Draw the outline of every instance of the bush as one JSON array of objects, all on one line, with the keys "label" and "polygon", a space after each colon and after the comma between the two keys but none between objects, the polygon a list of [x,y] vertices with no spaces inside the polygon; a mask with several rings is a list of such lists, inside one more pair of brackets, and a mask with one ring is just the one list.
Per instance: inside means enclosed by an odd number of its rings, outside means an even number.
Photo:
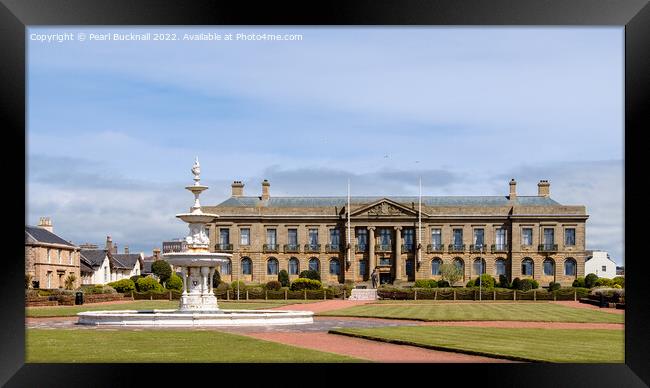
[{"label": "bush", "polygon": [[290,283],[289,276],[287,271],[283,269],[284,270],[280,270],[278,274],[278,281],[281,283],[282,287],[288,287]]},{"label": "bush", "polygon": [[475,280],[473,279],[471,279],[467,282],[466,287],[470,288],[468,287],[474,287],[475,285]]},{"label": "bush", "polygon": [[305,278],[320,281],[321,279],[320,274],[318,271],[312,270],[305,270],[301,272],[300,271],[299,278]]},{"label": "bush", "polygon": [[437,282],[437,286],[440,287],[450,287],[450,285],[448,281],[446,280],[440,280]]},{"label": "bush", "polygon": [[585,287],[588,288],[593,288],[595,285],[595,283],[598,278],[598,276],[592,273],[589,273],[585,278]]},{"label": "bush", "polygon": [[513,279],[511,286],[512,289],[520,290],[521,288],[521,279],[517,277]]},{"label": "bush", "polygon": [[267,290],[279,291],[282,286],[282,283],[278,281],[270,281],[266,283],[265,288]]},{"label": "bush", "polygon": [[625,292],[623,289],[609,288],[598,288],[590,290],[589,294],[589,298],[599,300],[601,295],[604,296],[605,301],[614,303],[625,302]]},{"label": "bush", "polygon": [[615,284],[613,281],[613,280],[606,278],[599,278],[595,281],[594,286],[597,287],[611,287]]},{"label": "bush", "polygon": [[532,279],[524,279],[519,282],[519,286],[518,290],[524,291],[528,291],[532,289],[533,287],[533,282],[530,280]]},{"label": "bush", "polygon": [[500,276],[499,274],[499,282],[498,286],[502,288],[510,288],[511,286],[511,285],[508,281],[508,279],[506,275],[501,274]]},{"label": "bush", "polygon": [[583,277],[579,277],[575,279],[572,284],[572,287],[585,288],[585,278]]},{"label": "bush", "polygon": [[221,279],[219,271],[215,269],[214,276],[213,274],[212,284],[213,288],[218,288],[218,287],[221,283]]},{"label": "bush", "polygon": [[231,289],[231,287],[229,283],[225,282],[222,282],[216,287],[213,288],[217,290],[218,291],[225,291]]},{"label": "bush", "polygon": [[618,289],[622,289],[621,285],[617,284],[615,284],[611,287]]},{"label": "bush", "polygon": [[430,279],[420,279],[415,281],[414,287],[417,288],[434,288],[438,287],[438,283],[436,280]]},{"label": "bush", "polygon": [[618,276],[612,279],[613,285],[618,285],[622,288],[625,288],[625,277],[621,276]]},{"label": "bush", "polygon": [[121,279],[121,280],[114,282],[108,283],[108,285],[114,288],[117,292],[124,293],[135,291],[135,283],[130,279]]},{"label": "bush", "polygon": [[532,289],[536,289],[539,288],[539,283],[538,281],[534,279],[530,279],[531,283]]},{"label": "bush", "polygon": [[560,289],[561,287],[560,283],[554,282],[550,282],[549,285],[549,291],[556,291]]},{"label": "bush", "polygon": [[172,274],[170,278],[167,280],[166,284],[166,288],[169,290],[173,290],[182,291],[183,287],[183,282],[181,277],[175,274]]},{"label": "bush", "polygon": [[307,278],[299,278],[291,283],[290,290],[293,291],[298,291],[307,289],[308,290],[317,290],[322,288],[322,283],[318,280],[311,279]]},{"label": "bush", "polygon": [[134,275],[136,276],[132,276],[131,275],[130,280],[134,282],[134,284],[136,283],[139,278],[146,277],[143,275]]},{"label": "bush", "polygon": [[112,287],[108,285],[85,285],[81,287],[81,291],[85,293],[92,294],[111,294],[116,293],[116,290]]},{"label": "bush", "polygon": [[247,286],[246,286],[245,282],[240,280],[236,280],[231,283],[231,287],[233,290],[237,290],[239,286],[239,290],[241,291],[245,291]]},{"label": "bush", "polygon": [[136,285],[138,292],[144,292],[152,290],[158,292],[165,291],[162,285],[152,277],[145,277],[137,280]]},{"label": "bush", "polygon": [[[159,278],[161,283],[164,283],[171,277],[172,273],[171,266],[164,260],[157,260],[152,263],[151,269],[153,274],[154,274]],[[137,283],[140,279],[137,279],[139,280],[135,282]]]},{"label": "bush", "polygon": [[477,287],[487,288],[489,289],[494,288],[496,280],[490,275],[488,274],[482,274],[480,278],[480,284],[479,282],[479,278],[475,279],[474,282],[474,286]]},{"label": "bush", "polygon": [[66,291],[67,290],[72,290],[75,288],[74,286],[77,279],[75,274],[71,273],[66,277],[64,281]]}]

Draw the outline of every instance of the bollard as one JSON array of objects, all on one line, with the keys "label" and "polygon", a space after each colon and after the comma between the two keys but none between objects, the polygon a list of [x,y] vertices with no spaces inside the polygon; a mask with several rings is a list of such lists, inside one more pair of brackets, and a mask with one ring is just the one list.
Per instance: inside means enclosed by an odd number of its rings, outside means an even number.
[{"label": "bollard", "polygon": [[437,300],[437,290],[435,290],[434,295],[434,300]]},{"label": "bollard", "polygon": [[497,291],[493,290],[493,300],[496,300],[496,292]]},{"label": "bollard", "polygon": [[246,290],[246,299],[248,302],[249,298],[249,292],[250,291]]},{"label": "bollard", "polygon": [[287,289],[285,289],[284,292],[285,302],[287,299]]},{"label": "bollard", "polygon": [[532,290],[534,291],[534,301],[536,301],[536,290]]},{"label": "bollard", "polygon": [[457,291],[453,290],[453,299],[455,302],[456,298],[456,292]]},{"label": "bollard", "polygon": [[153,294],[150,294],[150,300],[153,300]]},{"label": "bollard", "polygon": [[226,299],[229,300],[229,290],[227,290],[227,292]]},{"label": "bollard", "polygon": [[169,299],[171,302],[172,298],[172,293],[173,292],[169,291]]},{"label": "bollard", "polygon": [[514,290],[513,296],[513,300],[516,301],[516,290]]},{"label": "bollard", "polygon": [[324,288],[323,293],[323,299],[326,300],[327,299],[326,295],[326,291]]},{"label": "bollard", "polygon": [[307,300],[307,291],[305,288],[304,293],[304,300]]},{"label": "bollard", "polygon": [[574,290],[574,301],[577,301],[577,290]]},{"label": "bollard", "polygon": [[268,290],[265,290],[265,300],[268,300]]},{"label": "bollard", "polygon": [[131,291],[131,296],[132,300],[136,300],[134,298],[134,293],[135,292]]},{"label": "bollard", "polygon": [[414,293],[414,300],[417,300],[417,288]]}]

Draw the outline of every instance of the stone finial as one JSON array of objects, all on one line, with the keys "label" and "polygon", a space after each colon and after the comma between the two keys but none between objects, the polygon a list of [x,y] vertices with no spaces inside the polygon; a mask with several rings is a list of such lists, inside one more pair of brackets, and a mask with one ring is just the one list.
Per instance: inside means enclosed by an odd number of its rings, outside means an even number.
[{"label": "stone finial", "polygon": [[270,182],[266,179],[264,179],[264,181],[262,183],[262,200],[267,200],[270,198],[270,194],[269,190],[270,186]]},{"label": "stone finial", "polygon": [[513,177],[509,183],[510,190],[509,191],[509,199],[513,199],[516,198],[517,194],[516,193],[516,185],[517,183]]},{"label": "stone finial", "polygon": [[538,184],[538,196],[545,197],[550,197],[550,183],[546,180],[541,180]]},{"label": "stone finial", "polygon": [[191,171],[194,176],[195,185],[199,185],[200,177],[200,164],[197,156],[193,165]]}]

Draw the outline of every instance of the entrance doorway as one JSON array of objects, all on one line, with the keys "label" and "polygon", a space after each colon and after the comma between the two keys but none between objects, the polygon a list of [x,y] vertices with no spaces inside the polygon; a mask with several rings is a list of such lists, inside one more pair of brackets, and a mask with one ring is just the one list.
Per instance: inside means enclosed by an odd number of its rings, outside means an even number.
[{"label": "entrance doorway", "polygon": [[379,273],[379,283],[382,284],[391,284],[391,274],[389,273]]}]

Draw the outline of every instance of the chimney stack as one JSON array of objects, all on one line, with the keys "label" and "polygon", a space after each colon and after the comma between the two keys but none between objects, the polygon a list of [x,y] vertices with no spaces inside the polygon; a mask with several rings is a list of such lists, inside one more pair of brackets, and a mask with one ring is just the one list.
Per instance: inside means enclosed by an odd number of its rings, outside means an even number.
[{"label": "chimney stack", "polygon": [[110,251],[112,251],[113,244],[111,238],[111,236],[107,236],[106,240],[105,249],[105,250]]},{"label": "chimney stack", "polygon": [[126,246],[124,248],[124,254],[129,254],[129,248],[130,247]]},{"label": "chimney stack", "polygon": [[154,261],[159,260],[160,260],[160,256],[161,250],[159,248],[155,248],[154,247],[153,252]]},{"label": "chimney stack", "polygon": [[550,197],[550,183],[546,180],[541,180],[538,184],[538,196],[545,197]]},{"label": "chimney stack", "polygon": [[262,183],[262,200],[268,200],[270,197],[269,189],[270,185],[269,181],[266,178]]},{"label": "chimney stack", "polygon": [[232,192],[231,196],[234,197],[240,197],[244,195],[244,184],[240,181],[234,181],[231,186],[232,188]]},{"label": "chimney stack", "polygon": [[111,253],[116,254],[118,254],[118,247],[116,243],[115,245],[114,243],[113,248]]},{"label": "chimney stack", "polygon": [[48,217],[40,217],[38,227],[40,227],[50,232],[53,232],[53,229],[51,219]]},{"label": "chimney stack", "polygon": [[517,195],[516,192],[516,184],[517,184],[514,178],[513,177],[509,183],[510,190],[509,191],[509,199],[515,199]]}]

